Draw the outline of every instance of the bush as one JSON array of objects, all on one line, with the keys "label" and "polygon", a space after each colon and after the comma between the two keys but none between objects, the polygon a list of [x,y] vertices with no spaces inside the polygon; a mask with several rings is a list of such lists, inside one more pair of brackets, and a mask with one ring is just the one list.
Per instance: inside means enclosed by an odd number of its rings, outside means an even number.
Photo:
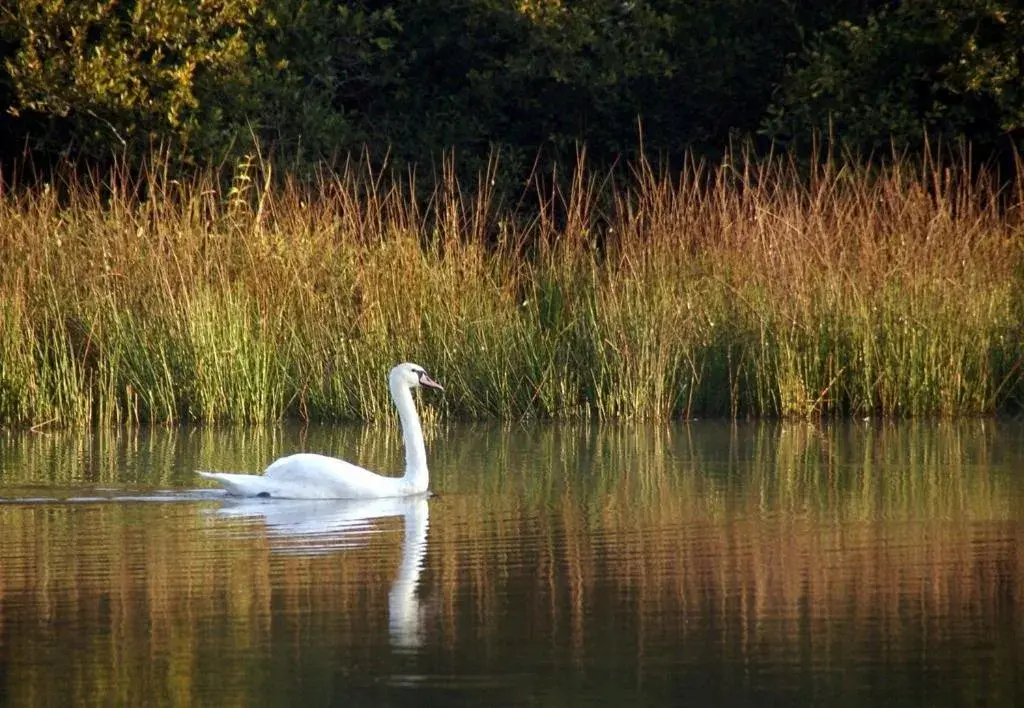
[{"label": "bush", "polygon": [[36,152],[106,160],[115,149],[137,160],[157,143],[192,164],[220,159],[256,140],[304,163],[364,149],[399,164],[431,162],[452,149],[467,174],[477,172],[494,147],[502,147],[509,171],[522,177],[540,150],[555,158],[572,156],[582,141],[595,160],[609,162],[635,154],[641,124],[646,147],[666,154],[725,146],[731,134],[755,129],[788,54],[799,46],[802,26],[819,27],[853,10],[820,11],[780,1],[663,2],[462,0],[441,4],[406,0],[352,4],[321,0],[217,0],[207,3],[58,0],[14,0],[0,19],[0,97],[10,110],[1,120],[9,135],[28,134]]},{"label": "bush", "polygon": [[1018,147],[1024,145],[1024,87],[1019,80],[1022,72],[1020,47],[1024,44],[1024,11],[1006,0],[938,0],[934,2],[902,2],[879,10],[862,23],[841,22],[815,39],[785,81],[762,126],[766,134],[786,143],[799,145],[815,132],[832,134],[847,145],[861,151],[904,149],[920,146],[923,135],[948,142],[967,139],[984,153],[996,149],[1007,139],[1015,140]]},{"label": "bush", "polygon": [[439,165],[442,152],[454,151],[459,172],[469,177],[481,171],[495,147],[501,148],[506,180],[519,185],[539,155],[550,164],[573,156],[582,142],[594,164],[624,163],[636,157],[641,133],[646,150],[671,158],[691,152],[718,157],[734,138],[761,130],[766,137],[802,147],[804,136],[833,127],[847,143],[868,150],[889,144],[918,147],[924,130],[942,138],[967,137],[987,151],[1007,135],[1020,137],[1024,99],[1018,80],[1024,13],[1005,0],[945,0],[896,4],[874,0],[847,0],[829,5],[791,0],[579,0],[456,0],[448,3],[396,0],[339,3],[332,0],[212,0],[200,4],[163,0],[11,0],[0,15],[0,99],[7,110],[0,120],[0,139],[8,160],[24,135],[36,155],[103,161],[118,151],[137,164],[157,144],[186,165],[204,165],[259,148],[275,152],[275,164],[302,167],[364,151],[398,167]]},{"label": "bush", "polygon": [[167,0],[135,4],[106,0],[102,2],[15,0],[8,13],[3,14],[2,34],[15,49],[5,63],[16,98],[15,111],[35,113],[38,129],[33,133],[38,148],[80,151],[95,157],[109,157],[112,146],[126,149],[129,154],[141,154],[154,142],[172,142],[181,152],[198,152],[234,139],[242,116],[254,106],[247,88],[252,83],[245,30],[258,5],[257,0],[222,0],[198,5]]}]

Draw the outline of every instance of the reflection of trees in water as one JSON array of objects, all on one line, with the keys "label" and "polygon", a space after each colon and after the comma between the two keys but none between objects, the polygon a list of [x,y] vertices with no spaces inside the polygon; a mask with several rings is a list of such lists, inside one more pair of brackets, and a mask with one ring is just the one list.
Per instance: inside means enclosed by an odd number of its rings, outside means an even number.
[{"label": "reflection of trees in water", "polygon": [[[451,657],[476,646],[474,661],[494,666],[522,651],[550,652],[550,662],[580,663],[597,646],[614,645],[632,671],[637,657],[681,652],[722,660],[812,658],[837,664],[863,654],[903,656],[931,642],[954,642],[957,629],[979,627],[997,647],[995,673],[1012,675],[1024,609],[1020,483],[1001,466],[1013,463],[1017,437],[1000,438],[984,425],[807,427],[802,425],[742,427],[709,424],[684,428],[566,426],[472,431],[438,441],[435,465],[448,492],[429,502],[430,530],[416,601],[425,651]],[[389,651],[396,574],[402,563],[406,526],[401,517],[380,518],[361,546],[315,555],[274,553],[275,539],[258,520],[220,520],[201,505],[127,504],[0,506],[0,657],[38,657],[6,671],[13,703],[111,694],[124,704],[142,700],[128,691],[166,690],[166,700],[185,702],[210,686],[236,682],[240,702],[259,693],[253,675],[276,677],[290,665],[371,666]],[[365,444],[371,455],[394,453],[397,442]],[[67,679],[53,682],[55,665]]]}]

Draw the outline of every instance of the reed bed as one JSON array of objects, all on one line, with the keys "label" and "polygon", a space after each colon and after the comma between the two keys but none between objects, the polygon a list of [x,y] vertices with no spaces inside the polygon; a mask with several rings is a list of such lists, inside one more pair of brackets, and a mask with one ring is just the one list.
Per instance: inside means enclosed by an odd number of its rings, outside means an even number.
[{"label": "reed bed", "polygon": [[755,162],[739,153],[715,168],[693,162],[671,177],[642,162],[624,179],[603,179],[581,160],[573,174],[549,188],[534,186],[519,205],[499,200],[489,190],[497,165],[468,187],[447,170],[426,202],[413,178],[392,178],[355,163],[305,184],[274,175],[272,164],[254,157],[235,166],[230,181],[212,172],[179,182],[155,167],[131,178],[116,173],[104,180],[73,174],[40,188],[7,187],[0,203],[0,426],[302,420],[377,420],[391,417],[384,374],[395,361],[414,360],[427,366],[448,388],[428,414],[481,419],[664,419],[679,417],[969,416],[1017,410],[1021,404],[1024,316],[1022,305],[1021,192],[1009,192],[961,165],[892,163],[883,168],[833,161],[806,172],[783,158]]}]

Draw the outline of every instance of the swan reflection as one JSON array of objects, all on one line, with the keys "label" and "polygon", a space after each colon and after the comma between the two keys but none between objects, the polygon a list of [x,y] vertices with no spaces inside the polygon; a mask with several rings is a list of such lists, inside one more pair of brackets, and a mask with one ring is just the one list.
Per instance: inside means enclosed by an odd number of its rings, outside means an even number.
[{"label": "swan reflection", "polygon": [[403,648],[416,648],[422,645],[422,610],[416,593],[426,551],[429,513],[427,495],[413,497],[364,500],[302,500],[226,499],[217,513],[224,516],[263,519],[272,549],[276,552],[303,554],[319,554],[366,545],[368,536],[378,532],[377,520],[401,515],[404,522],[401,561],[389,593],[389,629],[392,646]]}]

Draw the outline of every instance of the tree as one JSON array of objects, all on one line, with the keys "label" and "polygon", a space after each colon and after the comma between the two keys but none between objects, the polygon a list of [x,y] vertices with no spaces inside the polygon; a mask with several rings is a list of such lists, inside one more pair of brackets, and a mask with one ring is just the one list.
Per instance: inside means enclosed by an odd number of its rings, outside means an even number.
[{"label": "tree", "polygon": [[901,1],[871,14],[864,23],[844,21],[817,37],[784,81],[762,126],[766,134],[787,144],[806,144],[814,132],[835,135],[844,145],[863,151],[918,149],[924,135],[948,141],[966,139],[986,153],[1008,140],[1024,146],[1024,86],[1020,79],[1024,66],[1024,12],[1016,3],[1003,0],[933,0],[926,2]]},{"label": "tree", "polygon": [[[173,138],[177,148],[188,152],[215,146],[239,130],[237,118],[252,106],[246,88],[251,79],[247,70],[249,49],[244,32],[259,3],[255,0],[214,0],[200,4],[161,0],[127,3],[110,0],[89,3],[72,0],[14,0],[0,16],[0,35],[12,49],[4,64],[16,103],[9,109],[16,114],[30,113],[37,118],[34,140],[43,149],[75,150],[98,157],[108,157],[112,146],[120,146],[134,153]],[[200,100],[213,95],[217,100]]]}]

